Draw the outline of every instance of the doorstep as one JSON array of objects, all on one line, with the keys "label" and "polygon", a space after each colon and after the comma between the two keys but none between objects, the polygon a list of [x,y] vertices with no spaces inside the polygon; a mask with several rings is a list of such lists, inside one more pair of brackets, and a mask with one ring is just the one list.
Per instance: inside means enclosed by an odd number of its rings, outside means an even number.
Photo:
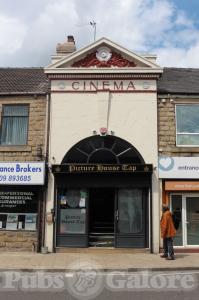
[{"label": "doorstep", "polygon": [[92,254],[99,253],[114,253],[125,253],[129,254],[138,253],[144,253],[148,254],[150,253],[150,249],[146,248],[123,248],[105,247],[97,247],[79,248],[72,248],[60,247],[56,247],[55,249],[55,253],[94,253]]}]

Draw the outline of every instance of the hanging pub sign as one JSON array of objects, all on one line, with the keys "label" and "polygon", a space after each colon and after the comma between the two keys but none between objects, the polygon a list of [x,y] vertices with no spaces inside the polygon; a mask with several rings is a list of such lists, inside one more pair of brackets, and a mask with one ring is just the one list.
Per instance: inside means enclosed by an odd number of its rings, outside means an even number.
[{"label": "hanging pub sign", "polygon": [[45,168],[45,162],[0,162],[0,185],[42,185],[44,184]]},{"label": "hanging pub sign", "polygon": [[64,164],[60,165],[52,165],[52,172],[55,173],[152,173],[153,169],[153,168],[152,164]]}]

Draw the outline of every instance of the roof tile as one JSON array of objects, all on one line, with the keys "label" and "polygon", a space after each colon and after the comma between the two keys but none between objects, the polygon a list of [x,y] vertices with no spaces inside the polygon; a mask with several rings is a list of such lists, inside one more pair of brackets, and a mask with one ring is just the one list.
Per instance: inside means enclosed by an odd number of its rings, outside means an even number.
[{"label": "roof tile", "polygon": [[176,94],[199,94],[199,69],[195,68],[163,68],[163,73],[161,77],[158,81],[158,93],[161,94],[165,93]]},{"label": "roof tile", "polygon": [[49,90],[50,86],[49,85],[49,80],[48,80],[43,68],[0,68],[0,95],[15,94],[46,94]]}]

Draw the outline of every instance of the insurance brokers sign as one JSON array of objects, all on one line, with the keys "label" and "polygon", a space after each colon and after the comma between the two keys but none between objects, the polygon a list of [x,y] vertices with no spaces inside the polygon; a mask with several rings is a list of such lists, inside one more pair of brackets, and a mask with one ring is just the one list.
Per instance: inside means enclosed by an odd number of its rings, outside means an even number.
[{"label": "insurance brokers sign", "polygon": [[45,171],[45,163],[43,162],[0,162],[0,185],[44,185]]}]

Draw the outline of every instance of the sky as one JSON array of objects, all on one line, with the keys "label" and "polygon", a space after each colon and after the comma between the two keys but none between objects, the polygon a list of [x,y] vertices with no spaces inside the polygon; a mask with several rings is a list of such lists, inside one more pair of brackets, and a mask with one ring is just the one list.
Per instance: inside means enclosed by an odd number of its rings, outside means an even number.
[{"label": "sky", "polygon": [[93,42],[94,35],[93,28],[89,23],[94,20],[96,23],[97,32],[96,39],[106,37],[136,53],[148,53],[157,54],[158,59],[157,62],[161,67],[188,67],[199,68],[199,0],[0,0],[0,67],[30,67],[45,66],[49,64],[51,55],[55,53],[57,43],[61,43],[65,41],[68,35],[73,35],[76,42],[77,50]]}]

